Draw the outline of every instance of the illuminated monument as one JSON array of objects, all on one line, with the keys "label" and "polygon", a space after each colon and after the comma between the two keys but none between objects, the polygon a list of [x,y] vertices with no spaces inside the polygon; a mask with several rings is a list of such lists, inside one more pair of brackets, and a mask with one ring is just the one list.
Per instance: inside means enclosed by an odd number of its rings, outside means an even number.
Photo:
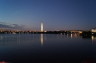
[{"label": "illuminated monument", "polygon": [[[44,39],[43,34],[41,34],[40,37],[41,45],[43,45]],[[41,32],[44,32],[44,29],[42,21],[41,24]]]},{"label": "illuminated monument", "polygon": [[43,23],[41,21],[41,32],[45,31],[44,30],[43,27]]}]

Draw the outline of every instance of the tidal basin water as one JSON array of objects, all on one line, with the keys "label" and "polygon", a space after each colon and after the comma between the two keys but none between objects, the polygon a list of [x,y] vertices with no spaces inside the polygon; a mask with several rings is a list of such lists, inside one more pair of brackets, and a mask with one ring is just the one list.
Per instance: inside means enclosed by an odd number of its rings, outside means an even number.
[{"label": "tidal basin water", "polygon": [[96,37],[93,36],[89,37],[84,37],[80,36],[77,34],[69,34],[65,35],[59,34],[0,34],[0,62],[3,63],[3,62],[8,63],[57,63],[55,62],[60,63],[89,63],[87,62],[92,63],[96,63]]}]

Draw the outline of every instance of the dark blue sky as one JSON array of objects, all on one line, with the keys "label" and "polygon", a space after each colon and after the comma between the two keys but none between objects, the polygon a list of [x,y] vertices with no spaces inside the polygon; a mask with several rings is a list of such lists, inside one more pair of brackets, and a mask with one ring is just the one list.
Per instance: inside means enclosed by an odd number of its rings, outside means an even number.
[{"label": "dark blue sky", "polygon": [[84,30],[90,29],[96,27],[96,0],[0,0],[0,22],[6,22],[12,24],[20,24],[25,25],[29,27],[34,30],[40,30],[40,22],[44,21],[44,26],[45,30],[70,30],[77,29],[75,30],[79,29],[82,30],[86,29]]}]

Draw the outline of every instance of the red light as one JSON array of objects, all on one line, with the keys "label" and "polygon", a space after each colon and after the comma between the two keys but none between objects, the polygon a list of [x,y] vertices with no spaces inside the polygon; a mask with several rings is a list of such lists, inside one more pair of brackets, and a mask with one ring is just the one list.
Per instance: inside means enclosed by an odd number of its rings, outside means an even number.
[{"label": "red light", "polygon": [[1,61],[0,62],[1,63],[7,63],[9,62]]}]

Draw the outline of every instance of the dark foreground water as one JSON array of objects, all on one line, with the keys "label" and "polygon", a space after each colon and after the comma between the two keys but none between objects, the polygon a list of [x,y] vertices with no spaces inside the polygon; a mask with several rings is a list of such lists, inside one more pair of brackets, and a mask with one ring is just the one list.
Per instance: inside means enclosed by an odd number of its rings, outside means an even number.
[{"label": "dark foreground water", "polygon": [[77,34],[66,35],[58,34],[14,34],[16,35],[12,34],[0,34],[0,63],[96,63],[96,38],[94,36],[90,37],[84,37],[80,36]]}]

